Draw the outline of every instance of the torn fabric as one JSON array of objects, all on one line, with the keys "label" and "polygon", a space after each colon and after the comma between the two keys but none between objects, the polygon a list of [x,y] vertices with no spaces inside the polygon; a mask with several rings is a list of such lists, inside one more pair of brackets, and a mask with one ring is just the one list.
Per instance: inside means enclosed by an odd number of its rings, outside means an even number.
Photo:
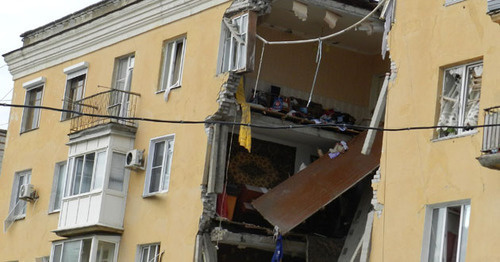
[{"label": "torn fabric", "polygon": [[248,152],[251,152],[251,128],[248,126],[244,126],[251,123],[251,117],[250,106],[246,103],[244,91],[244,85],[243,78],[241,78],[237,91],[236,96],[237,101],[241,106],[242,112],[241,123],[246,125],[240,125],[239,138],[239,144],[248,150]]}]

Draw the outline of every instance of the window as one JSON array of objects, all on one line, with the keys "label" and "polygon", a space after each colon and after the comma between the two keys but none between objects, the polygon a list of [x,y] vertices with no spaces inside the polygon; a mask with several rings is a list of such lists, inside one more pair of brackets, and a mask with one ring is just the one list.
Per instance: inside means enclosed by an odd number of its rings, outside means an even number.
[{"label": "window", "polygon": [[[70,67],[64,69],[63,72],[67,75],[67,79],[65,93],[63,101],[63,109],[72,111],[81,112],[82,110],[81,105],[81,101],[83,98],[87,72],[88,66],[88,62],[82,62],[77,64]],[[78,113],[63,112],[61,120],[66,120],[78,116]]]},{"label": "window", "polygon": [[67,168],[66,161],[56,163],[55,168],[54,176],[53,180],[51,196],[49,204],[49,212],[54,212],[59,211],[61,207],[61,203],[63,195],[63,191],[66,177],[66,170]]},{"label": "window", "polygon": [[160,84],[157,91],[162,91],[181,86],[182,73],[183,67],[184,56],[186,43],[186,37],[182,37],[173,41],[168,42],[164,45],[163,52],[162,70]]},{"label": "window", "polygon": [[66,186],[65,195],[77,195],[89,192],[92,190],[101,189],[103,184],[105,173],[106,151],[102,151],[100,152],[94,152],[70,158],[69,163],[69,169],[70,171]]},{"label": "window", "polygon": [[124,187],[125,168],[125,163],[126,155],[121,153],[113,152],[112,155],[111,164],[111,168],[108,186],[108,188],[114,190],[119,191],[123,191]]},{"label": "window", "polygon": [[135,62],[135,55],[130,55],[120,58],[118,58],[115,62],[113,89],[124,91],[125,92],[116,91],[112,92],[111,95],[108,110],[111,115],[118,116],[127,116],[128,108],[129,96],[128,92],[130,92],[131,88],[131,84]]},{"label": "window", "polygon": [[73,239],[62,241],[53,242],[52,249],[51,262],[63,262],[67,261],[82,262],[92,261],[101,262],[113,262],[117,260],[117,250],[119,239],[119,237],[109,236],[94,236],[81,239]]},{"label": "window", "polygon": [[11,194],[10,209],[9,208],[10,213],[9,216],[11,216],[14,220],[24,218],[26,213],[26,201],[19,199],[19,196],[21,185],[25,184],[29,184],[31,179],[31,170],[27,170],[25,171],[17,172],[14,176],[14,180]]},{"label": "window", "polygon": [[[42,102],[42,96],[45,79],[43,76],[23,84],[23,86],[26,90],[25,102],[24,104],[28,106],[41,106]],[[23,111],[23,115],[21,127],[21,132],[24,132],[35,129],[39,127],[40,113],[40,108],[30,108],[26,107]]]},{"label": "window", "polygon": [[170,176],[170,172],[172,161],[174,139],[173,135],[166,136],[157,138],[151,140],[149,149],[148,162],[146,174],[146,179],[144,193],[145,196],[151,195],[155,193],[168,191]]},{"label": "window", "polygon": [[221,47],[219,51],[219,67],[218,72],[236,71],[245,70],[247,67],[247,52],[248,34],[249,14],[247,13],[232,19],[224,18],[222,26],[221,39]]},{"label": "window", "polygon": [[465,253],[466,249],[470,215],[470,205],[469,201],[462,201],[462,202],[434,205],[427,207],[426,216],[426,222],[424,234],[424,244],[422,257],[422,261],[434,261],[438,262],[445,261],[465,261]]},{"label": "window", "polygon": [[160,258],[160,251],[159,253],[160,248],[160,244],[158,242],[157,244],[153,244],[143,245],[139,246],[138,255],[136,261],[139,262],[156,262],[160,261],[159,256]]},{"label": "window", "polygon": [[[478,124],[479,106],[479,101],[481,89],[482,74],[483,68],[482,62],[477,63],[473,63],[450,68],[444,70],[443,85],[440,102],[440,113],[438,123],[439,126],[474,126]],[[436,129],[438,138],[449,137],[470,133],[471,128],[462,128],[445,127]]]}]

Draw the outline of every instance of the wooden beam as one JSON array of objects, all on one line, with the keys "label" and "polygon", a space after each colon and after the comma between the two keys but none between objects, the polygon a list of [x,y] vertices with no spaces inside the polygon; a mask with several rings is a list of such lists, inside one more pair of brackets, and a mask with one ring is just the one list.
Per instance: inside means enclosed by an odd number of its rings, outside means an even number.
[{"label": "wooden beam", "polygon": [[[217,227],[212,230],[211,237],[212,242],[217,242],[221,244],[225,244],[238,246],[240,248],[252,248],[272,252],[274,252],[276,245],[275,241],[272,236],[265,236],[246,233],[236,233]],[[304,242],[287,240],[283,240],[283,252],[290,255],[295,256],[306,257],[307,244]]]},{"label": "wooden beam", "polygon": [[[378,127],[380,123],[382,117],[385,110],[386,98],[387,91],[390,73],[386,73],[386,74],[377,102],[373,116],[370,123],[370,127]],[[365,155],[369,155],[374,141],[377,130],[369,129],[363,145],[361,153]]]}]

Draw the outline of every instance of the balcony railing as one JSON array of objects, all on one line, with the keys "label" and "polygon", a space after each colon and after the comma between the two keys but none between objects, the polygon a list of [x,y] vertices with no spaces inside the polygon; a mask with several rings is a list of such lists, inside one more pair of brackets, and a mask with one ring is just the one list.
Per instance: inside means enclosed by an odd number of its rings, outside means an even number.
[{"label": "balcony railing", "polygon": [[73,133],[102,124],[106,124],[112,122],[130,126],[135,126],[135,121],[127,119],[128,118],[135,117],[136,107],[140,94],[116,89],[111,89],[106,91],[98,93],[75,102],[74,108],[78,108],[81,114],[75,113],[75,117],[71,118],[70,132]]},{"label": "balcony railing", "polygon": [[[490,126],[484,128],[482,151],[484,153],[497,153],[500,147],[500,126]],[[495,106],[497,107],[493,107],[485,109],[485,119],[484,124],[489,125],[500,124],[500,106]]]}]

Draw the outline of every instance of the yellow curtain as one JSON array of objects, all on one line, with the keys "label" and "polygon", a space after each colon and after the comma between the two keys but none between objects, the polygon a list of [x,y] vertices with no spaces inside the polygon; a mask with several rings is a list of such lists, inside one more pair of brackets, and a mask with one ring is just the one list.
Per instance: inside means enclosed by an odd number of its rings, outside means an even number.
[{"label": "yellow curtain", "polygon": [[[241,78],[237,91],[236,96],[237,101],[241,106],[242,111],[242,115],[241,124],[250,124],[251,120],[251,116],[250,107],[245,101],[244,86],[243,78]],[[245,148],[250,152],[251,150],[251,127],[241,125],[239,133],[239,144]]]}]

